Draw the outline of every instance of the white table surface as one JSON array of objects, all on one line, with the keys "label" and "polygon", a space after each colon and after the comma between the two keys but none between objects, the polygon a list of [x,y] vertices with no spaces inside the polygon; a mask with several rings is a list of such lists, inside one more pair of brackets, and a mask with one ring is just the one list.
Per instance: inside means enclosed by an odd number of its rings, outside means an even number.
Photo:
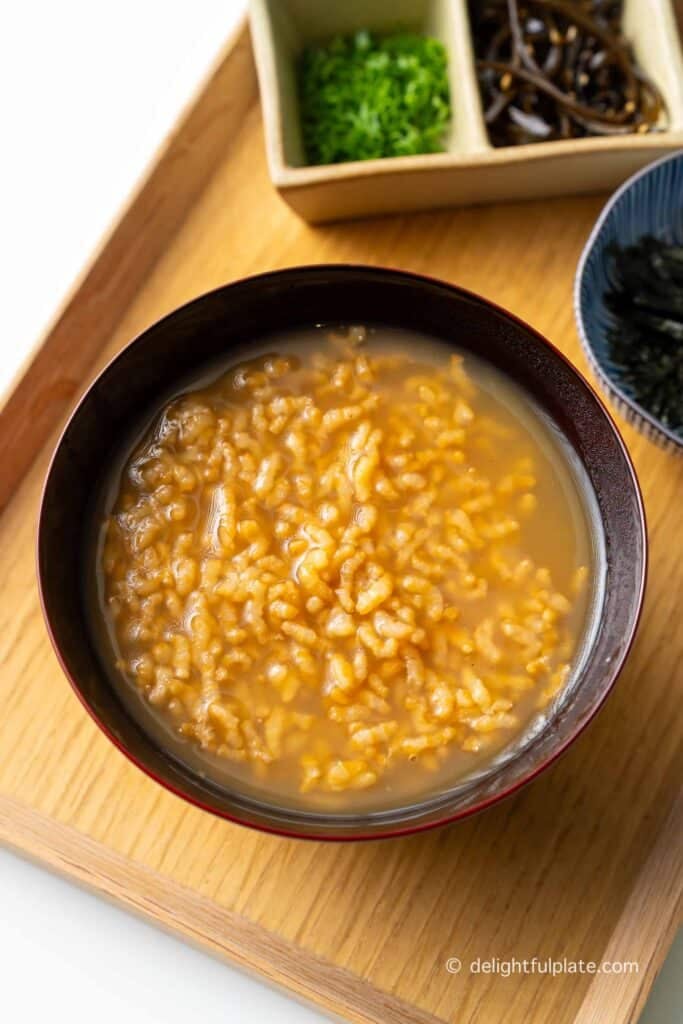
[{"label": "white table surface", "polygon": [[[0,393],[5,388],[130,191],[242,12],[245,0],[196,0],[191,4],[160,0],[118,0],[112,5],[73,0],[23,0],[3,9],[3,43],[0,64],[0,108],[4,138],[0,194],[0,270],[3,282],[3,331],[0,340]],[[45,1021],[109,1024],[122,1018],[131,1024],[185,1024],[189,1019],[214,1024],[238,1021],[321,1022],[328,1019],[277,992],[7,852],[0,849],[0,1017],[21,1024]],[[683,937],[678,937],[640,1024],[672,1024],[683,1019]]]}]

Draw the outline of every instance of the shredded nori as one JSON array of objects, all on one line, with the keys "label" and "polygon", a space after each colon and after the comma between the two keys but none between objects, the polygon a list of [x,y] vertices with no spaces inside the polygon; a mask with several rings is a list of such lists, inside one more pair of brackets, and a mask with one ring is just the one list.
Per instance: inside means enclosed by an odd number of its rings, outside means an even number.
[{"label": "shredded nori", "polygon": [[381,37],[363,30],[349,36],[336,36],[329,43],[307,47],[300,56],[297,67],[299,100],[306,160],[317,165],[442,151],[450,116],[450,100],[445,46],[435,38],[404,32]]},{"label": "shredded nori", "polygon": [[636,244],[625,247],[612,245],[609,250],[614,270],[614,287],[605,294],[605,302],[617,320],[608,333],[609,355],[619,374],[619,378],[640,405],[673,431],[683,437],[683,246],[671,245],[648,235],[641,238]]}]

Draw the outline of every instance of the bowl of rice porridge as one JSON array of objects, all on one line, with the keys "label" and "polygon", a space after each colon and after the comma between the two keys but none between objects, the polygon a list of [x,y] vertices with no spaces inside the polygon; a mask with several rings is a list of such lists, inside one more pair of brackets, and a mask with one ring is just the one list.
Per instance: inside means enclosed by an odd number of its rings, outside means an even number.
[{"label": "bowl of rice porridge", "polygon": [[641,498],[629,456],[604,406],[573,366],[532,328],[477,295],[438,281],[380,268],[316,265],[241,280],[197,299],[153,325],[116,357],[82,398],[57,447],[45,486],[39,532],[39,573],[45,618],[61,664],[85,707],[110,739],[147,774],[196,805],[254,828],[316,839],[357,839],[398,835],[458,820],[518,789],[559,756],[594,716],[616,680],[636,629],[644,586],[647,540]]}]

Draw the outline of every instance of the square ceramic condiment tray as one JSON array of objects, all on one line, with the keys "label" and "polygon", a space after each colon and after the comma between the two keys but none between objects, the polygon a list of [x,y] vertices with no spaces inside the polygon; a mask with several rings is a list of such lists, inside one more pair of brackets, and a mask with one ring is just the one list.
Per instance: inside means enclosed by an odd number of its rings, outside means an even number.
[{"label": "square ceramic condiment tray", "polygon": [[[343,3],[329,3],[318,0],[250,0],[251,27],[263,109],[266,145],[271,179],[283,198],[305,219],[312,222],[455,205],[594,192],[612,188],[649,161],[683,144],[683,63],[671,0],[624,0],[624,31],[633,44],[637,62],[661,90],[669,116],[664,130],[642,134],[574,139],[495,148],[490,144],[484,122],[474,64],[466,0],[347,0]],[[295,70],[296,58],[306,44],[362,29],[383,32],[399,26],[439,37],[448,52],[453,119],[445,153],[378,159],[320,166],[306,166],[300,127]]]}]

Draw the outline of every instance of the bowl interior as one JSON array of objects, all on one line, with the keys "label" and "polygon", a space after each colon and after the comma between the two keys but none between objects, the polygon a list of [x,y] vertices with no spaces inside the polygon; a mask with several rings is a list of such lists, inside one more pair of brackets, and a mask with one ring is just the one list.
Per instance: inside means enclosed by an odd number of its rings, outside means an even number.
[{"label": "bowl interior", "polygon": [[641,171],[618,191],[604,209],[585,248],[577,273],[576,294],[576,315],[583,342],[598,373],[606,378],[607,385],[622,402],[634,409],[643,422],[662,434],[673,446],[683,446],[683,440],[653,416],[637,402],[630,388],[622,382],[619,368],[611,361],[608,343],[608,333],[616,321],[605,301],[605,294],[614,284],[614,267],[608,251],[611,245],[629,246],[644,235],[651,234],[669,243],[683,245],[683,154],[674,154]]},{"label": "bowl interior", "polygon": [[[520,786],[553,760],[584,727],[605,698],[629,648],[639,613],[645,571],[645,539],[642,506],[632,467],[615,428],[591,389],[569,363],[532,329],[481,298],[436,281],[377,268],[335,266],[290,269],[249,279],[214,291],[186,305],[147,330],[109,365],[89,390],[69,422],[55,454],[46,484],[39,528],[39,572],[44,611],[58,655],[79,696],[102,729],[136,764],[166,787],[214,813],[257,827],[305,837],[352,838],[392,835],[437,824],[475,811]],[[584,468],[604,546],[604,587],[598,624],[570,697],[546,726],[518,754],[499,769],[423,804],[358,817],[299,812],[265,807],[203,780],[165,753],[129,715],[110,684],[89,631],[83,584],[88,517],[100,480],[142,410],[153,408],[168,389],[194,369],[270,332],[333,321],[383,323],[426,333],[474,352],[510,376],[529,393],[561,431]]]}]

